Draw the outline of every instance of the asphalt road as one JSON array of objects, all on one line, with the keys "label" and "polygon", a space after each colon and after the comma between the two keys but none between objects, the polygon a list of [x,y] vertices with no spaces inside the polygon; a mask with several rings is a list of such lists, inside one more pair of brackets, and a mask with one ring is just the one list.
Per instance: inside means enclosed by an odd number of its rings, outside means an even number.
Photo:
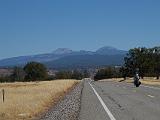
[{"label": "asphalt road", "polygon": [[81,100],[81,108],[79,116],[80,120],[160,120],[160,88],[149,86],[143,86],[143,85],[138,88],[134,87],[133,84],[129,84],[121,82],[122,83],[114,82],[91,82],[86,80],[84,84],[84,87]]}]

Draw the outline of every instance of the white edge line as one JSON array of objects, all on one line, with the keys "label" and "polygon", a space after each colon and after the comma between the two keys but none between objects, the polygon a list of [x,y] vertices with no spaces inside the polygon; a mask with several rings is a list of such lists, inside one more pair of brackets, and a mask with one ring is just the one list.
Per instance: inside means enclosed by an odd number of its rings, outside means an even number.
[{"label": "white edge line", "polygon": [[105,104],[104,102],[97,92],[92,85],[92,84],[89,83],[94,92],[102,105],[104,109],[107,113],[110,119],[112,120],[116,120],[114,116],[112,114],[108,108]]}]

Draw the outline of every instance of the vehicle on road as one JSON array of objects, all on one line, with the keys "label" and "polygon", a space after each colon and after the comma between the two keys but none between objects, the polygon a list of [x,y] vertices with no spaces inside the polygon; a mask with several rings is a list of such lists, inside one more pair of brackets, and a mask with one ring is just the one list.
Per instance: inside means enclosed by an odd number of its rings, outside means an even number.
[{"label": "vehicle on road", "polygon": [[138,73],[136,73],[136,75],[134,77],[134,84],[137,88],[138,87],[141,85],[140,78]]}]

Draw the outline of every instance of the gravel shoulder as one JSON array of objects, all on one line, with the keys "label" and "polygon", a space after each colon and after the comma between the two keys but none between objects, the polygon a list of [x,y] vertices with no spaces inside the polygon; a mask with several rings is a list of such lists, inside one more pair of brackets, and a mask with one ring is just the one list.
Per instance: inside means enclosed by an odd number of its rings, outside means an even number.
[{"label": "gravel shoulder", "polygon": [[81,82],[75,86],[64,98],[64,99],[60,101],[57,105],[54,106],[39,119],[40,120],[78,120],[78,118],[80,110],[81,97],[83,86],[83,82]]}]

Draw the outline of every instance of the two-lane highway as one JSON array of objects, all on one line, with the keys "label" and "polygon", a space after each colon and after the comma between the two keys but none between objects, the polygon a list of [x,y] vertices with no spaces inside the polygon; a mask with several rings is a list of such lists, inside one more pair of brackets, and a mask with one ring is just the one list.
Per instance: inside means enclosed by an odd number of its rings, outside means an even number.
[{"label": "two-lane highway", "polygon": [[115,82],[95,82],[85,81],[82,95],[81,104],[81,108],[79,116],[80,120],[160,120],[160,89],[155,87],[145,86],[143,85],[138,88],[135,87],[131,84]]}]

